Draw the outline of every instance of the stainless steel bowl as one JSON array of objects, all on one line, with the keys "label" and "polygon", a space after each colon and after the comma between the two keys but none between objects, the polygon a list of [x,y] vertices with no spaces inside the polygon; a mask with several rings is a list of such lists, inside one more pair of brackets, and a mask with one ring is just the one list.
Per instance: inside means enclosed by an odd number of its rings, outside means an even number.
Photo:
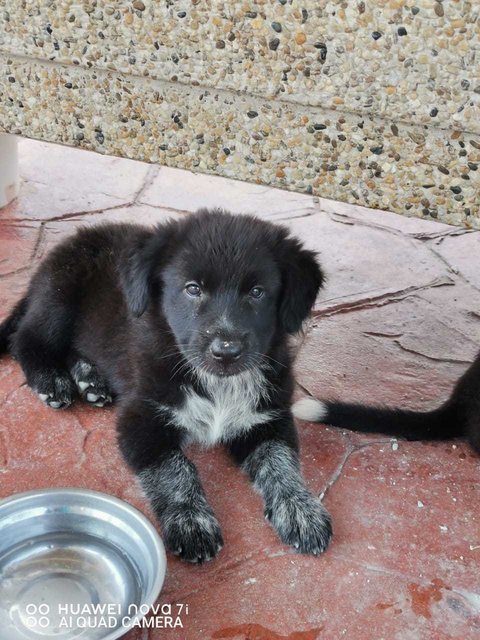
[{"label": "stainless steel bowl", "polygon": [[137,626],[160,593],[166,570],[166,556],[162,541],[155,529],[141,513],[122,501],[102,493],[73,489],[35,490],[0,501],[0,636],[2,640],[37,640],[81,638],[85,640],[113,640],[119,638],[133,626]]}]

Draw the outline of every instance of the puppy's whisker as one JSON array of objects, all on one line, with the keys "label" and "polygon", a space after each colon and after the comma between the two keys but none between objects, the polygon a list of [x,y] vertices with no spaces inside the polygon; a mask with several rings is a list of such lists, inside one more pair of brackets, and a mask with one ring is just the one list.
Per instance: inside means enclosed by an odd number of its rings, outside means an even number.
[{"label": "puppy's whisker", "polygon": [[262,354],[254,353],[251,356],[251,360],[254,366],[254,367],[267,371],[275,372],[275,371],[274,367],[263,359]]},{"label": "puppy's whisker", "polygon": [[171,381],[174,377],[187,372],[195,372],[195,361],[199,358],[198,353],[194,348],[186,350],[182,353],[183,358],[174,368],[170,377]]},{"label": "puppy's whisker", "polygon": [[270,360],[276,364],[284,368],[287,368],[287,365],[266,354],[262,354],[258,352],[255,352],[255,355],[257,355],[261,357],[262,359],[266,359]]},{"label": "puppy's whisker", "polygon": [[170,352],[165,353],[161,356],[157,356],[156,359],[157,360],[161,360],[174,357],[178,357],[179,353],[179,350],[173,350]]},{"label": "puppy's whisker", "polygon": [[185,360],[186,361],[181,361],[176,365],[172,371],[170,378],[170,380],[191,368],[191,366],[189,362]]},{"label": "puppy's whisker", "polygon": [[157,360],[160,360],[174,357],[178,358],[179,357],[184,359],[179,361],[183,364],[183,360],[187,360],[192,357],[196,355],[196,350],[192,348],[190,349],[182,350],[178,347],[163,354],[162,356],[157,357]]}]

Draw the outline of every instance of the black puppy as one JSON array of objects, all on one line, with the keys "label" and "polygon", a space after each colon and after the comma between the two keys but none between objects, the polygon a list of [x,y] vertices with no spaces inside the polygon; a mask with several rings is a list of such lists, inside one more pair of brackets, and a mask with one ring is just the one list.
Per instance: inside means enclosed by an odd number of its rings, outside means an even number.
[{"label": "black puppy", "polygon": [[313,253],[306,250],[284,228],[250,217],[203,210],[194,215],[151,229],[133,225],[106,225],[82,230],[53,250],[33,277],[28,292],[0,327],[0,349],[8,347],[21,364],[30,387],[52,408],[69,406],[77,392],[88,402],[102,406],[114,396],[121,398],[117,437],[125,459],[138,476],[160,522],[167,546],[186,560],[199,563],[215,556],[223,543],[219,524],[204,494],[195,466],[185,455],[182,447],[193,440],[208,444],[223,443],[250,477],[265,503],[265,513],[283,542],[305,553],[318,554],[326,549],[331,536],[331,519],[321,504],[306,488],[299,469],[297,436],[290,408],[293,384],[287,336],[299,331],[313,305],[323,278]]}]

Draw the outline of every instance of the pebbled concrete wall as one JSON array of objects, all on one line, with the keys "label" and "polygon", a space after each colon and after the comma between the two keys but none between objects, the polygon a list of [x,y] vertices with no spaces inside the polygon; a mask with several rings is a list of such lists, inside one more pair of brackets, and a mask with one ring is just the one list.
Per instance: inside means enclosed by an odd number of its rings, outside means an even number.
[{"label": "pebbled concrete wall", "polygon": [[0,128],[11,132],[114,154],[312,193],[316,195],[480,228],[480,10],[476,2],[427,0],[344,1],[304,0],[219,1],[143,0],[113,2],[50,0],[33,3],[17,0],[0,0]]}]

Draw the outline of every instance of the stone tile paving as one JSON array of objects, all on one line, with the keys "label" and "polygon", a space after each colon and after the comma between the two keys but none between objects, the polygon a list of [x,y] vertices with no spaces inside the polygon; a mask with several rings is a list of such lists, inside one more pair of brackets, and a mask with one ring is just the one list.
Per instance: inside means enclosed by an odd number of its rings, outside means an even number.
[{"label": "stone tile paving", "polygon": [[[222,450],[193,450],[207,493],[223,527],[226,546],[217,559],[203,567],[187,566],[171,556],[161,602],[190,604],[183,629],[133,631],[126,640],[195,639],[303,640],[349,638],[357,640],[471,640],[480,637],[480,461],[465,443],[398,443],[398,449],[387,437],[355,434],[303,422],[299,423],[304,474],[311,489],[322,496],[334,519],[335,541],[321,558],[302,557],[283,547],[263,519],[260,500]],[[193,211],[199,206],[216,205],[280,221],[318,252],[329,278],[302,339],[298,341],[297,377],[299,394],[307,392],[323,397],[391,403],[417,408],[431,408],[449,393],[454,382],[471,361],[480,345],[480,233],[301,195],[117,159],[25,140],[19,145],[23,183],[19,200],[0,211],[0,315],[4,316],[25,287],[31,273],[49,247],[80,225],[110,220],[136,220],[150,224]],[[37,487],[73,485],[109,492],[129,501],[149,515],[148,506],[115,447],[114,409],[96,409],[77,404],[67,411],[55,413],[43,406],[26,387],[20,369],[9,357],[3,357],[0,368],[0,497]]]}]

